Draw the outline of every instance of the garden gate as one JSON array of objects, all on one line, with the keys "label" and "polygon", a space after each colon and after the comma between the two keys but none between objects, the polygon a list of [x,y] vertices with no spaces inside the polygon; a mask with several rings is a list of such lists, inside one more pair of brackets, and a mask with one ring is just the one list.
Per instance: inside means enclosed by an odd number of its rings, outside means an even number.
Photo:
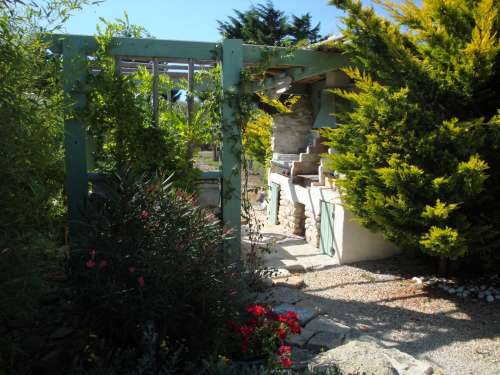
[{"label": "garden gate", "polygon": [[[227,39],[219,43],[129,38],[115,37],[112,41],[112,47],[109,51],[109,55],[118,58],[140,59],[154,61],[158,59],[174,59],[185,62],[198,61],[220,63],[222,67],[222,84],[224,100],[222,111],[222,154],[220,170],[216,172],[222,183],[221,195],[222,215],[225,226],[234,229],[235,236],[226,244],[230,256],[239,257],[241,226],[240,222],[241,210],[241,129],[238,119],[239,97],[243,92],[248,93],[279,88],[282,92],[290,88],[299,92],[305,88],[300,82],[310,82],[321,75],[348,65],[348,57],[338,52],[323,52],[306,49],[290,49],[266,46],[244,45],[241,40]],[[97,42],[93,36],[70,35],[54,35],[49,36],[51,44],[50,51],[63,55],[63,66],[64,88],[68,103],[65,124],[65,154],[66,188],[68,206],[70,239],[77,234],[83,220],[82,209],[87,196],[89,179],[88,170],[87,136],[84,124],[71,115],[74,110],[80,110],[86,107],[85,85],[87,57],[97,50]],[[240,82],[242,70],[252,66],[262,65],[266,64],[265,73],[251,82]]]}]

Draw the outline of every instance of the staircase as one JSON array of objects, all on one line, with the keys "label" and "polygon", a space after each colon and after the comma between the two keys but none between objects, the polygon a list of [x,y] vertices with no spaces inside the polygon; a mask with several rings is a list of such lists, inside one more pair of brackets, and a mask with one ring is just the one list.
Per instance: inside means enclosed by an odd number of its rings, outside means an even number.
[{"label": "staircase", "polygon": [[312,145],[308,146],[305,152],[299,154],[298,160],[292,162],[291,165],[290,175],[292,178],[293,182],[305,186],[318,186],[322,181],[319,171],[321,160],[321,154],[328,152],[328,147],[322,143],[326,140],[321,137],[316,137],[314,140]]}]

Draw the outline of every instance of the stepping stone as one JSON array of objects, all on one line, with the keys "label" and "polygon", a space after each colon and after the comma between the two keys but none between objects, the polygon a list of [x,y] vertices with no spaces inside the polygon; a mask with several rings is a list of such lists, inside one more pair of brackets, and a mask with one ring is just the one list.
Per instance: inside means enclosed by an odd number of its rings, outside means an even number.
[{"label": "stepping stone", "polygon": [[316,353],[326,350],[332,349],[341,345],[344,344],[346,336],[346,332],[337,331],[329,332],[318,332],[307,342],[306,348]]},{"label": "stepping stone", "polygon": [[301,333],[297,335],[298,334],[293,334],[289,335],[286,341],[287,344],[301,348],[305,346],[306,344],[317,332],[306,327],[301,329]]},{"label": "stepping stone", "polygon": [[277,314],[283,314],[288,311],[292,311],[298,314],[299,320],[300,325],[303,326],[318,315],[318,312],[313,309],[309,308],[285,303],[278,306],[273,309]]},{"label": "stepping stone", "polygon": [[347,326],[334,321],[325,317],[318,317],[307,324],[306,329],[317,332],[307,343],[306,347],[310,350],[317,352],[334,348],[343,344],[347,338],[355,336],[355,330]]},{"label": "stepping stone", "polygon": [[277,278],[273,279],[273,284],[275,285],[286,286],[292,288],[300,289],[304,287],[305,285],[304,281],[302,276],[293,275],[285,278]]},{"label": "stepping stone", "polygon": [[369,374],[392,375],[430,375],[434,373],[434,369],[426,362],[418,360],[413,357],[394,348],[389,348],[385,347],[374,338],[370,336],[364,335],[343,345],[319,354],[309,362],[308,368],[311,372],[320,371],[324,371],[330,369],[336,369],[343,374]]},{"label": "stepping stone", "polygon": [[275,286],[271,291],[271,296],[266,300],[270,301],[269,300],[277,304],[284,304],[282,303],[291,304],[295,304],[303,299],[303,293],[294,288],[291,288],[283,286]]},{"label": "stepping stone", "polygon": [[291,358],[293,363],[292,368],[292,369],[296,371],[300,371],[305,370],[310,359],[314,357],[314,354],[309,351],[305,349],[301,349],[293,346],[292,351]]}]

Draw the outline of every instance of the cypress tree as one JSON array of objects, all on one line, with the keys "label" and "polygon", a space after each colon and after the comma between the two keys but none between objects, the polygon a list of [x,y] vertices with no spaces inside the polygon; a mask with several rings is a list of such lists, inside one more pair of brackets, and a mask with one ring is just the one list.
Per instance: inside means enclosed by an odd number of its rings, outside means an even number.
[{"label": "cypress tree", "polygon": [[500,119],[500,0],[423,0],[417,4],[412,0],[381,2],[388,17],[377,14],[373,8],[365,7],[358,0],[330,0],[332,4],[346,12],[344,34],[346,38],[343,48],[352,57],[355,67],[345,70],[355,83],[355,90],[335,92],[352,103],[352,108],[339,117],[339,128],[322,132],[336,153],[330,156],[330,168],[346,177],[339,181],[345,194],[346,203],[366,226],[382,231],[386,237],[407,249],[415,249],[433,256],[456,259],[468,256],[490,266],[500,258]]}]

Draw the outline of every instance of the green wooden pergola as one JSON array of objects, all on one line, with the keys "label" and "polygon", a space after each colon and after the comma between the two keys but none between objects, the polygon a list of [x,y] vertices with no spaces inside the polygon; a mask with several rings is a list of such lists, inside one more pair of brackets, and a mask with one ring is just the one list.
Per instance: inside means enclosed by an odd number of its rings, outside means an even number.
[{"label": "green wooden pergola", "polygon": [[[222,215],[225,226],[234,229],[235,235],[227,246],[233,255],[238,256],[240,248],[241,184],[240,161],[241,149],[241,140],[240,127],[237,121],[238,94],[243,90],[254,92],[272,89],[285,83],[300,93],[312,84],[320,84],[326,73],[348,66],[348,58],[339,52],[323,52],[306,49],[297,49],[293,51],[283,48],[242,44],[242,40],[228,39],[218,43],[128,38],[114,38],[109,54],[118,58],[161,59],[177,59],[177,61],[188,61],[219,62],[222,67],[222,84],[224,97],[231,100],[223,100],[222,153],[220,171],[214,173],[222,180]],[[86,99],[83,88],[87,74],[84,60],[98,48],[94,36],[68,35],[52,35],[50,51],[63,55],[63,66],[64,88],[68,103],[68,114],[64,123],[65,135],[64,139],[65,153],[66,187],[69,216],[70,239],[82,218],[82,208],[88,193],[89,176],[87,162],[87,137],[85,124],[71,117],[72,111],[86,108]],[[244,68],[261,63],[264,55],[270,60],[265,79],[242,87],[240,80],[241,73]]]}]

